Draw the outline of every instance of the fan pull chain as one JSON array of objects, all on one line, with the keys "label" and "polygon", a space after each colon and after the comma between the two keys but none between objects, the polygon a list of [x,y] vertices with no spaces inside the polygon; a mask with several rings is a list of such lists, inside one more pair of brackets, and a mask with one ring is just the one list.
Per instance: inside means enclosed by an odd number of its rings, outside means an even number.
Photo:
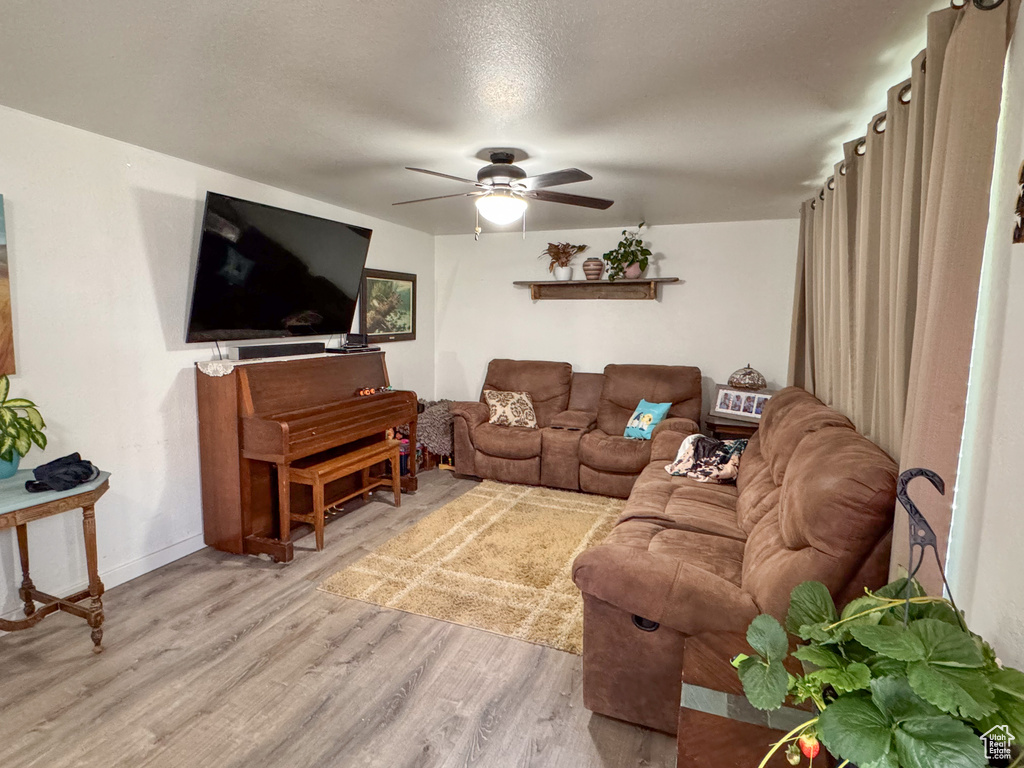
[{"label": "fan pull chain", "polygon": [[476,212],[476,223],[474,235],[474,240],[479,242],[481,231],[479,220],[480,216],[479,213],[479,209],[476,209],[474,205]]}]

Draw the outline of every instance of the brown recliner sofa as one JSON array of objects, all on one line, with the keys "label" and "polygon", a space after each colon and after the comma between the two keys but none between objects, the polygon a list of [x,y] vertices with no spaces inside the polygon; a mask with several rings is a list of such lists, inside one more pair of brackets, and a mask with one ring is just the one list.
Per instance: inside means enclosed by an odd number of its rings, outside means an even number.
[{"label": "brown recliner sofa", "polygon": [[[681,438],[698,431],[702,380],[699,369],[683,366],[641,365],[608,365],[602,374],[573,372],[569,363],[496,359],[489,363],[479,401],[452,403],[456,473],[520,484],[542,485],[569,490],[580,490],[625,498],[650,457],[652,443],[661,433],[674,432]],[[538,429],[492,425],[483,392],[489,390],[530,392],[538,422]],[[633,440],[622,437],[627,422],[640,400],[673,403],[667,418],[656,427],[652,440]]]},{"label": "brown recliner sofa", "polygon": [[685,645],[688,638],[712,638],[712,646],[722,644],[719,633],[743,634],[754,617],[763,611],[784,620],[792,587],[809,579],[823,582],[840,604],[886,582],[898,467],[887,454],[854,430],[852,423],[801,389],[789,388],[772,397],[742,458],[736,486],[705,484],[668,474],[664,468],[674,457],[681,439],[667,431],[654,439],[651,462],[643,471],[614,530],[604,542],[578,556],[572,574],[584,597],[583,689],[585,705],[593,711],[669,733],[676,733]]}]

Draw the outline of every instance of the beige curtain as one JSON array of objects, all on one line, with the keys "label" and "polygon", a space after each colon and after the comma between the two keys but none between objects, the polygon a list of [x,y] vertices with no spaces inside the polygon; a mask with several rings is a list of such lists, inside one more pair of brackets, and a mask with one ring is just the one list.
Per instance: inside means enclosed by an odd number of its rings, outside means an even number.
[{"label": "beige curtain", "polygon": [[[939,535],[944,558],[957,467],[986,224],[1005,55],[1020,0],[972,0],[962,8],[952,8],[929,15],[927,48],[913,61],[911,78],[888,91],[886,111],[872,119],[864,138],[847,143],[843,159],[817,196],[803,205],[790,359],[790,383],[804,387],[851,418],[860,430],[907,467],[921,466],[936,470],[948,483],[944,498],[922,485],[913,487],[914,498]],[[894,565],[906,561],[906,520],[897,516]],[[941,586],[935,568],[922,576],[930,590]]]}]

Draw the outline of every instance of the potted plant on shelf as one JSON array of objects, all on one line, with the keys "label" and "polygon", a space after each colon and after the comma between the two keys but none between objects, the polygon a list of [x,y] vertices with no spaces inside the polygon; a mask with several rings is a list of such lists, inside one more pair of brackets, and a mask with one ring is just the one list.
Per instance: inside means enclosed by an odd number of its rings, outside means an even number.
[{"label": "potted plant on shelf", "polygon": [[554,274],[556,280],[563,281],[571,280],[572,274],[571,260],[578,254],[588,250],[588,245],[574,245],[567,242],[549,243],[546,249],[540,255],[543,259],[546,255],[550,260],[549,271]]},{"label": "potted plant on shelf", "polygon": [[645,227],[645,222],[641,222],[635,231],[622,230],[623,238],[614,249],[603,254],[603,258],[608,264],[610,282],[622,277],[629,279],[638,279],[649,265],[649,259],[652,254],[651,250],[646,247],[640,236],[641,230]]},{"label": "potted plant on shelf", "polygon": [[[917,582],[901,579],[852,601],[839,614],[825,585],[808,581],[793,589],[785,629],[772,616],[760,615],[750,625],[746,638],[756,654],[734,659],[748,700],[760,710],[778,709],[789,695],[795,703],[812,700],[818,712],[771,747],[761,766],[783,748],[791,765],[814,759],[823,745],[843,765],[864,768],[973,768],[992,764],[1021,766],[1024,756],[1010,757],[1012,737],[1024,740],[1024,673],[1002,665],[991,646],[967,628],[963,616],[948,599],[928,597]],[[792,676],[783,665],[789,650],[788,632],[806,641],[791,654],[804,666],[805,674]]]},{"label": "potted plant on shelf", "polygon": [[0,377],[0,479],[12,477],[18,469],[20,458],[27,454],[34,442],[41,450],[46,448],[47,439],[42,431],[46,425],[34,402],[23,398],[8,398],[10,383],[7,374]]}]

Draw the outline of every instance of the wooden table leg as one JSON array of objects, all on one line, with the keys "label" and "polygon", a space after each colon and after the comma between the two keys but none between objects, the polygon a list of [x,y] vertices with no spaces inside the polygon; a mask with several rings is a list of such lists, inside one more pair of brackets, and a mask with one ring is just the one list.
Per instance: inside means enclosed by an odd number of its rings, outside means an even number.
[{"label": "wooden table leg", "polygon": [[105,590],[98,574],[98,563],[94,506],[88,505],[83,507],[83,526],[89,582],[89,592],[90,598],[88,624],[92,627],[91,638],[94,643],[94,653],[102,652],[101,644],[103,633],[102,626],[104,619],[101,596]]},{"label": "wooden table leg", "polygon": [[[370,479],[370,471],[368,467],[362,469],[360,478],[363,489],[368,487]],[[362,493],[362,499],[365,501],[369,501],[372,492],[368,489]]]},{"label": "wooden table leg", "polygon": [[280,541],[285,542],[290,541],[291,516],[290,515],[290,484],[288,474],[288,465],[280,462],[277,466],[277,470],[279,505],[279,515]]},{"label": "wooden table leg", "polygon": [[313,486],[313,504],[314,526],[316,546],[317,551],[322,551],[324,547],[325,512],[324,497],[324,483],[318,476]]},{"label": "wooden table leg", "polygon": [[34,602],[31,596],[31,591],[35,588],[30,576],[29,569],[29,554],[27,536],[27,528],[26,524],[16,525],[17,537],[19,548],[23,580],[19,593],[24,603],[24,612],[26,617],[32,616],[35,612],[35,607]]},{"label": "wooden table leg", "polygon": [[409,475],[410,479],[415,479],[417,472],[417,419],[413,418],[409,424],[409,444],[410,448],[409,459]]},{"label": "wooden table leg", "polygon": [[399,507],[401,503],[400,461],[400,450],[396,448],[392,453],[390,457],[391,471],[391,483],[394,496],[395,506]]}]

